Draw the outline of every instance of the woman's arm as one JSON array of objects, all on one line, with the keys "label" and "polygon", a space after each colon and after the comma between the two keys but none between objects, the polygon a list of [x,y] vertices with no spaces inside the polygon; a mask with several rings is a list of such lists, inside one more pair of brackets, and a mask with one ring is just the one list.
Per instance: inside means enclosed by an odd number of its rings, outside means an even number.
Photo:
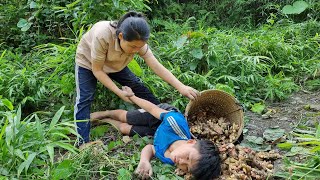
[{"label": "woman's arm", "polygon": [[118,88],[114,82],[111,79],[103,70],[103,68],[104,62],[93,61],[92,64],[92,71],[95,77],[106,87],[113,92],[122,99],[127,102],[133,103],[129,100],[129,98],[124,95],[122,90]]},{"label": "woman's arm", "polygon": [[198,96],[200,95],[198,91],[193,88],[189,86],[187,86],[182,83],[167,69],[156,59],[154,55],[152,55],[144,59],[146,63],[160,78],[161,78],[168,83],[178,90],[181,94],[187,97],[191,100],[193,100]]}]

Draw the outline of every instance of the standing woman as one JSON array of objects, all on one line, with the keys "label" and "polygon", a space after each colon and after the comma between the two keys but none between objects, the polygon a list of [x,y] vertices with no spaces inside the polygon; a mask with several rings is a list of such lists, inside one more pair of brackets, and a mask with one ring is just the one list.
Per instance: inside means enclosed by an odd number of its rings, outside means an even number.
[{"label": "standing woman", "polygon": [[129,69],[127,66],[136,53],[143,58],[146,64],[160,77],[165,81],[174,87],[183,95],[192,100],[198,96],[198,91],[182,83],[155,58],[147,43],[150,36],[150,29],[145,19],[142,14],[135,12],[127,12],[117,23],[108,21],[101,21],[93,25],[91,29],[84,34],[78,45],[76,53],[76,65],[75,69],[76,87],[77,96],[74,108],[74,115],[76,120],[86,120],[81,122],[77,122],[77,131],[82,138],[77,145],[89,142],[90,124],[90,107],[93,100],[96,88],[97,80],[101,82],[106,87],[117,95],[126,102],[130,102],[121,89],[117,87],[113,80],[124,86],[129,86],[138,97],[145,99],[155,104],[159,104],[159,101]]}]

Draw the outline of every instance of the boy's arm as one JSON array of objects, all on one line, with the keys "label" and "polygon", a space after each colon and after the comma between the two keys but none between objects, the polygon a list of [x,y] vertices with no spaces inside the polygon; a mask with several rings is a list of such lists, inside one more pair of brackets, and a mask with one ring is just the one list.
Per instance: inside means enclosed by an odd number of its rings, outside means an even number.
[{"label": "boy's arm", "polygon": [[141,154],[140,161],[138,166],[135,172],[137,174],[143,179],[147,179],[147,178],[152,176],[152,167],[150,163],[151,158],[153,157],[155,153],[154,146],[150,144],[148,144],[142,149]]},{"label": "boy's arm", "polygon": [[156,105],[146,100],[140,98],[134,95],[130,87],[125,86],[122,88],[124,92],[125,91],[129,94],[128,96],[130,100],[141,108],[148,112],[152,115],[158,119],[160,119],[160,114],[164,112],[168,112],[169,111],[160,108]]}]

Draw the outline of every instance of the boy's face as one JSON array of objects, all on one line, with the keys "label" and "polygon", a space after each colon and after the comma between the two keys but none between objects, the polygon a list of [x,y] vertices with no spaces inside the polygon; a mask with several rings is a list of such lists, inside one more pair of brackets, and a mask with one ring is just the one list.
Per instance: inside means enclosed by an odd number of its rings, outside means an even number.
[{"label": "boy's face", "polygon": [[196,140],[188,140],[187,143],[182,145],[178,147],[170,153],[170,158],[177,166],[177,167],[186,172],[190,172],[192,168],[194,168],[200,158],[200,155],[198,150],[195,144],[196,142]]}]

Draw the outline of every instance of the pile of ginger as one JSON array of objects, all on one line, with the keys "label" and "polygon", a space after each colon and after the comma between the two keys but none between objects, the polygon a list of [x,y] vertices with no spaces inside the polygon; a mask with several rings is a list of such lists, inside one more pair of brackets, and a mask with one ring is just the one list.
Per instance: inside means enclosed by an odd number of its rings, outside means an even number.
[{"label": "pile of ginger", "polygon": [[[214,117],[210,111],[200,111],[195,115],[191,116],[188,120],[192,134],[196,136],[199,139],[208,139],[215,143],[218,147],[220,152],[221,164],[221,174],[218,180],[252,180],[250,179],[262,180],[266,179],[272,176],[273,166],[273,162],[277,159],[281,158],[280,154],[274,151],[264,152],[257,152],[247,147],[241,147],[243,146],[232,144],[237,140],[238,136],[239,126],[233,123],[227,122],[225,118],[221,117],[218,118]],[[185,174],[184,178],[187,179],[191,179],[191,174]],[[184,173],[176,169],[176,174],[183,175]]]}]

